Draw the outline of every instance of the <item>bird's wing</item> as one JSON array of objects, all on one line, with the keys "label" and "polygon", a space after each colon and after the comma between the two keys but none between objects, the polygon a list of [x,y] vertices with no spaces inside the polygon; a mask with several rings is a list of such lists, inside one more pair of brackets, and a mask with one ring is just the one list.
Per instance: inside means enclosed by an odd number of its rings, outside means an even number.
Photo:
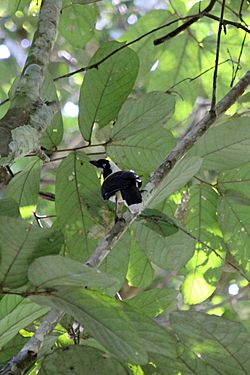
[{"label": "bird's wing", "polygon": [[142,202],[142,197],[140,192],[136,185],[133,185],[129,187],[129,188],[121,190],[121,194],[124,201],[126,202],[127,206],[132,206],[130,205],[138,204]]},{"label": "bird's wing", "polygon": [[120,171],[112,174],[107,177],[104,181],[101,188],[101,192],[103,199],[107,200],[113,195],[117,192],[129,189],[134,186],[136,187],[136,180],[135,175],[133,172],[127,171]]}]

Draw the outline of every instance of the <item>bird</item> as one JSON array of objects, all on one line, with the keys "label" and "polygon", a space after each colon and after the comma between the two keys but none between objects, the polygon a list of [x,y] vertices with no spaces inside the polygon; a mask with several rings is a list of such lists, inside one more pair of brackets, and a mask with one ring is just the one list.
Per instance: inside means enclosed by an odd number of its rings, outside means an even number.
[{"label": "bird", "polygon": [[91,160],[90,163],[96,167],[101,169],[104,180],[101,187],[101,195],[104,200],[110,200],[116,202],[116,219],[118,219],[117,211],[118,209],[118,203],[123,202],[127,206],[131,213],[136,214],[140,212],[143,208],[143,204],[142,197],[140,190],[139,190],[142,185],[142,182],[139,176],[132,170],[122,170],[113,162],[107,159],[100,159],[98,160]]}]

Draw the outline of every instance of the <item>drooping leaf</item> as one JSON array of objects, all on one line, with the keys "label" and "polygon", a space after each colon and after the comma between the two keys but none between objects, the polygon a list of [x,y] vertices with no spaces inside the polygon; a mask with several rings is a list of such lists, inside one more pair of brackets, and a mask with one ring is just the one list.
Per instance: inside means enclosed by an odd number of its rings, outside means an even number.
[{"label": "drooping leaf", "polygon": [[164,237],[166,237],[175,233],[178,232],[178,228],[168,216],[164,214],[160,211],[155,209],[145,209],[141,214],[139,218],[139,219],[141,223],[157,233],[158,234]]},{"label": "drooping leaf", "polygon": [[95,169],[89,162],[87,157],[83,153],[77,152],[72,152],[61,164],[57,171],[56,184],[56,199],[55,204],[58,223],[64,231],[67,248],[70,256],[76,260],[83,261],[88,258],[95,246],[97,241],[93,237],[90,230],[96,225],[98,217],[100,218],[100,209],[103,203],[100,194],[100,184]]},{"label": "drooping leaf", "polygon": [[42,363],[41,370],[38,372],[42,375],[50,374],[55,375],[59,373],[64,374],[83,374],[81,375],[96,374],[109,375],[111,374],[128,375],[127,369],[124,368],[123,365],[113,358],[107,358],[104,353],[99,350],[90,347],[84,346],[75,345],[65,348],[59,349],[55,351],[44,359]]},{"label": "drooping leaf", "polygon": [[[81,88],[80,101],[79,124],[80,130],[85,140],[90,140],[94,123],[98,123],[99,127],[107,125],[111,120],[115,120],[122,105],[132,90],[138,72],[139,62],[136,53],[129,48],[125,48],[98,66],[98,69],[91,69],[86,74]],[[122,45],[116,42],[110,42],[105,44],[98,50],[90,61],[91,65],[101,60]]]},{"label": "drooping leaf", "polygon": [[175,303],[176,299],[176,293],[173,289],[161,288],[156,288],[158,289],[153,289],[145,291],[134,297],[126,301],[128,305],[132,306],[134,308],[139,310],[145,314],[150,317],[156,317],[164,312],[168,308]]},{"label": "drooping leaf", "polygon": [[95,25],[97,18],[98,13],[94,4],[87,5],[83,6],[80,4],[72,4],[62,9],[62,13],[60,18],[59,29],[60,33],[69,43],[75,47],[79,48],[83,48],[85,44],[89,41],[94,34],[95,30]]},{"label": "drooping leaf", "polygon": [[33,302],[29,299],[14,295],[5,295],[0,302],[0,314],[1,318],[0,333],[0,337],[1,347],[3,346],[16,336],[16,335],[20,329],[24,328],[30,324],[36,319],[48,312],[49,308],[41,306]]},{"label": "drooping leaf", "polygon": [[110,287],[116,288],[117,284],[117,280],[113,276],[108,276],[104,273],[94,268],[92,268],[68,258],[57,255],[58,256],[47,256],[36,259],[29,267],[28,275],[29,279],[33,285],[44,288],[56,288],[62,286],[70,286],[83,287],[93,289],[104,289]]},{"label": "drooping leaf", "polygon": [[191,257],[193,253],[194,249],[194,240],[190,237],[184,233],[180,231],[172,235],[165,238],[160,235],[142,224],[137,223],[134,225],[135,231],[135,237],[138,242],[145,252],[149,260],[156,264],[158,266],[164,269],[169,270],[180,270]]},{"label": "drooping leaf", "polygon": [[5,217],[0,217],[0,248],[1,252],[0,273],[0,285],[10,288],[15,288],[24,285],[28,280],[27,275],[29,264],[36,258],[43,255],[55,254],[59,253],[63,242],[63,238],[61,233],[52,229],[46,229],[38,228],[17,219]]},{"label": "drooping leaf", "polygon": [[202,313],[198,313],[194,312],[176,312],[171,315],[171,326],[178,336],[180,344],[183,344],[180,353],[180,357],[183,358],[190,368],[197,373],[225,374],[234,375],[232,374],[246,375],[250,366],[249,349],[250,342],[249,335],[245,329],[240,323],[224,319],[220,317],[212,316]]},{"label": "drooping leaf", "polygon": [[170,172],[163,180],[154,192],[154,195],[150,203],[150,207],[155,207],[159,203],[170,195],[175,192],[188,182],[198,171],[202,164],[202,159],[198,157],[191,157],[189,158],[185,158],[177,162],[174,168]]},{"label": "drooping leaf", "polygon": [[35,210],[38,198],[39,189],[40,181],[40,176],[42,164],[41,160],[36,158],[36,159],[29,163],[25,169],[12,178],[10,182],[7,187],[5,197],[15,199],[18,205],[21,215],[25,218],[30,217]]}]

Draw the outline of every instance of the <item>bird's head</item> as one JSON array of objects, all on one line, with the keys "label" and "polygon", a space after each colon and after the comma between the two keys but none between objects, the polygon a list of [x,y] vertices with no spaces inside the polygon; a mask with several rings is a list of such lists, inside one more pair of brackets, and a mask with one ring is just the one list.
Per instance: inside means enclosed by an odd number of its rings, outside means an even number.
[{"label": "bird's head", "polygon": [[96,167],[102,169],[102,171],[104,179],[111,174],[120,170],[118,166],[114,163],[106,159],[101,159],[97,160],[93,160],[89,162],[94,165]]}]

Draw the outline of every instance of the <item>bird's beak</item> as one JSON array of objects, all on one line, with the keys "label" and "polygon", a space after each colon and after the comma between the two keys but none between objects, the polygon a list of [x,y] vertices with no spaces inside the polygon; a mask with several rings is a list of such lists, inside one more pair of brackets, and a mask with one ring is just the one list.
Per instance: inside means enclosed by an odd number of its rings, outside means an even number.
[{"label": "bird's beak", "polygon": [[93,161],[89,161],[90,163],[97,167],[98,167],[98,164],[96,160],[91,160]]}]

